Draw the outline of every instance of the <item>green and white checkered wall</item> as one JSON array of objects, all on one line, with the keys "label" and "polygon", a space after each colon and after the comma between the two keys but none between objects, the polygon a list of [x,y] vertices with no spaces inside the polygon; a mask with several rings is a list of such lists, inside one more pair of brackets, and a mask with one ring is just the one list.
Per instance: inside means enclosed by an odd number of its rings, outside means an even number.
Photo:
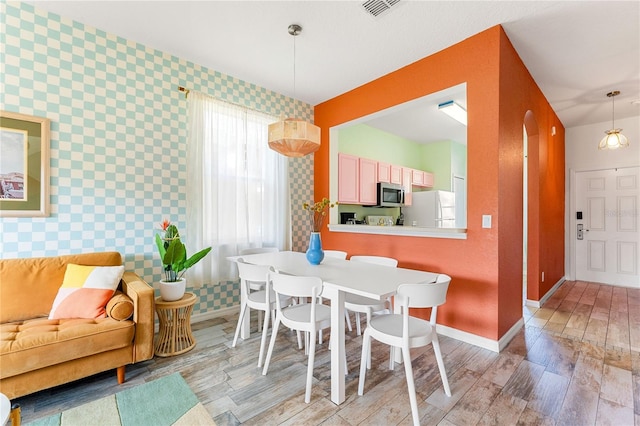
[{"label": "green and white checkered wall", "polygon": [[[187,233],[185,188],[188,100],[177,88],[182,86],[277,116],[294,114],[293,99],[137,43],[23,3],[1,1],[0,6],[0,109],[49,118],[51,122],[50,160],[51,216],[44,218],[0,218],[0,258],[49,256],[94,251],[118,250],[124,257],[126,269],[135,271],[149,283],[157,283],[161,276],[161,265],[153,240],[160,222],[168,217]],[[313,158],[290,160],[293,250],[305,251],[309,228],[305,217],[295,206],[313,198]],[[225,282],[192,290],[201,297],[194,310],[198,313],[239,304],[238,283]],[[311,105],[298,102],[294,109],[300,117],[311,120],[313,113]]]}]

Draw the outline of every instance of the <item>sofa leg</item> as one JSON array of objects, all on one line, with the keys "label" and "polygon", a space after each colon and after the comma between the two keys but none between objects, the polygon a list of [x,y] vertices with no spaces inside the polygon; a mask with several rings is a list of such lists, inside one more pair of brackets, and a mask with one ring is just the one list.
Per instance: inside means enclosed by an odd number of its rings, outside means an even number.
[{"label": "sofa leg", "polygon": [[117,368],[117,378],[118,384],[123,384],[125,381],[125,366],[121,366]]},{"label": "sofa leg", "polygon": [[14,403],[11,407],[10,415],[11,425],[14,426],[20,426],[21,424],[22,417],[21,416],[21,408],[19,404],[18,403]]}]

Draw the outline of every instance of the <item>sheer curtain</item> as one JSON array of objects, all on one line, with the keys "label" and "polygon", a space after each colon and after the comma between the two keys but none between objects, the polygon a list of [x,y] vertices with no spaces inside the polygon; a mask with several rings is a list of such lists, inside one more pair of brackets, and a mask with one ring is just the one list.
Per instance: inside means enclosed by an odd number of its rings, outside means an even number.
[{"label": "sheer curtain", "polygon": [[189,138],[187,152],[187,218],[185,243],[190,254],[204,247],[213,246],[211,253],[189,271],[189,285],[194,286],[237,278],[237,271],[225,257],[239,254],[239,250],[249,247],[276,247],[283,250],[291,247],[290,222],[290,208],[287,166],[287,159],[268,148],[267,127],[278,118],[214,99],[202,93],[191,91],[189,98]]}]

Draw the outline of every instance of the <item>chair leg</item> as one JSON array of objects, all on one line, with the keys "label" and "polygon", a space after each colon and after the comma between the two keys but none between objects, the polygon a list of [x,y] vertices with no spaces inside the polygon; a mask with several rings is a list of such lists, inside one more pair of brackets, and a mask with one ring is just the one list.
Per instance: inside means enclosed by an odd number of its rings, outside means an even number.
[{"label": "chair leg", "polygon": [[350,333],[351,331],[352,333],[352,327],[350,318],[349,311],[345,309],[345,322]]},{"label": "chair leg", "polygon": [[313,376],[313,372],[315,357],[315,332],[310,332],[307,334],[311,337],[309,339],[309,343],[308,352],[309,352],[308,359],[307,378],[306,383],[305,400],[305,404],[310,402],[312,382]]},{"label": "chair leg", "polygon": [[349,375],[348,374],[348,364],[346,354],[346,350],[345,353],[344,362],[344,366],[345,376]]},{"label": "chair leg", "polygon": [[389,368],[390,370],[394,370],[395,366],[395,348],[394,346],[390,346],[389,363]]},{"label": "chair leg", "polygon": [[298,345],[298,349],[302,349],[303,347],[303,345],[301,331],[297,330],[296,330]]},{"label": "chair leg", "polygon": [[[260,348],[258,364],[258,367],[261,367],[262,365],[264,353],[264,349],[267,341],[267,334],[270,318],[270,310],[266,310],[264,316],[264,321]],[[258,311],[261,312],[263,311]]]},{"label": "chair leg", "polygon": [[266,375],[267,373],[275,342],[280,323],[280,319],[278,315],[276,316],[272,330],[272,334],[263,369],[262,375]]},{"label": "chair leg", "polygon": [[403,361],[405,366],[405,371],[407,382],[409,396],[412,414],[413,424],[418,426],[420,425],[419,416],[417,405],[417,400],[413,375],[411,360],[410,351],[408,347],[404,347],[400,350],[402,350]]},{"label": "chair leg", "polygon": [[237,342],[238,336],[239,336],[242,324],[248,305],[246,303],[242,305],[241,310],[239,317],[238,322],[235,333],[234,338],[232,343],[232,347],[235,347]]},{"label": "chair leg", "polygon": [[359,382],[358,387],[358,395],[363,395],[364,386],[367,367],[367,355],[370,351],[371,339],[368,330],[366,330],[363,336],[362,349],[360,368]]},{"label": "chair leg", "polygon": [[[370,369],[371,367],[371,350],[369,350],[367,354],[367,368]],[[371,312],[370,308],[367,312],[366,317],[367,322],[366,323],[368,328],[371,318]]]},{"label": "chair leg", "polygon": [[432,345],[436,358],[443,385],[446,395],[450,397],[451,393],[444,364],[443,361],[437,336],[435,332],[433,332]]},{"label": "chair leg", "polygon": [[361,334],[360,314],[361,313],[357,312],[356,311],[355,315],[356,327],[357,331],[357,335],[360,336]]}]

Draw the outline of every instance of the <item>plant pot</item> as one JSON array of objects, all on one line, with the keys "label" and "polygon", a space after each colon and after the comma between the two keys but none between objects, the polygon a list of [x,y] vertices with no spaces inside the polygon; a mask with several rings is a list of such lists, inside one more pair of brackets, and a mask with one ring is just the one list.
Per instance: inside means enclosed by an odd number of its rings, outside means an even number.
[{"label": "plant pot", "polygon": [[322,249],[322,244],[319,232],[312,232],[310,235],[309,247],[306,253],[306,257],[309,263],[313,265],[319,265],[324,258],[324,252]]},{"label": "plant pot", "polygon": [[175,282],[168,282],[160,279],[160,295],[164,301],[175,301],[179,300],[184,296],[186,287],[186,278],[182,278]]}]

